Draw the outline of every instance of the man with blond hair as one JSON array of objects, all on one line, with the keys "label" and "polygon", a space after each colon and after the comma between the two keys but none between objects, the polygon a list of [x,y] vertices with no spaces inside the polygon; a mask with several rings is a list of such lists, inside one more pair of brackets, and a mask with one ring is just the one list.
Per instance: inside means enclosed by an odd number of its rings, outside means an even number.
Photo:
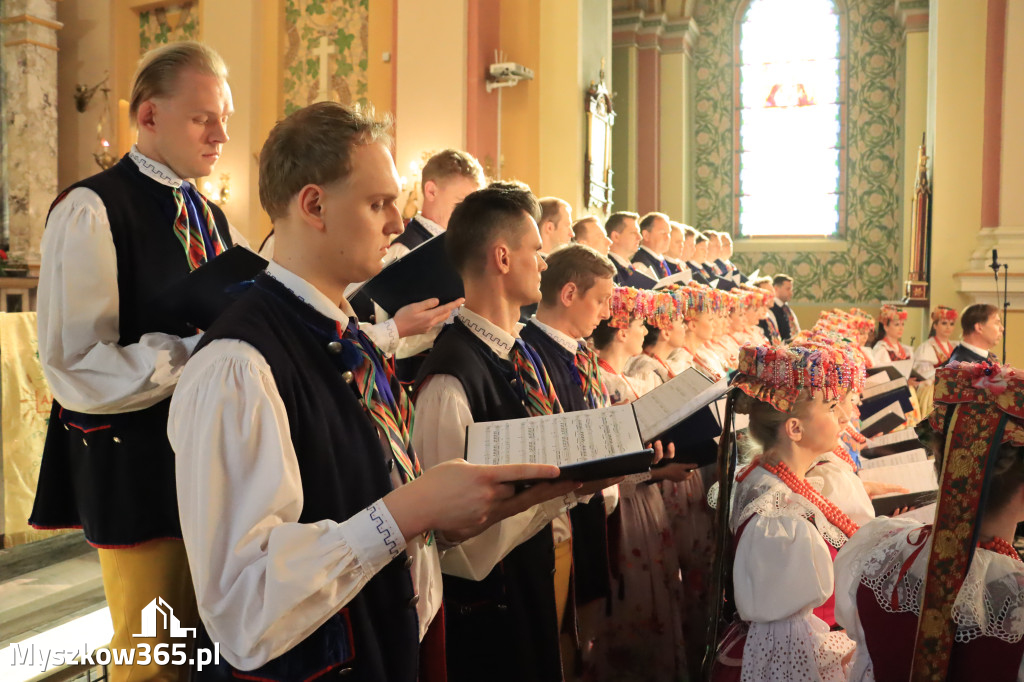
[{"label": "man with blond hair", "polygon": [[423,202],[420,212],[406,224],[405,231],[392,242],[384,259],[385,263],[398,259],[429,239],[444,232],[453,209],[468,194],[481,188],[484,183],[484,172],[477,159],[465,151],[453,149],[446,149],[430,157],[421,171],[421,187]]},{"label": "man with blond hair", "polygon": [[[196,610],[175,497],[174,455],[165,433],[170,399],[187,358],[200,339],[199,331],[164,315],[152,305],[153,296],[241,240],[216,204],[207,201],[187,179],[210,176],[228,139],[226,127],[233,110],[225,63],[213,50],[197,42],[183,42],[160,47],[143,56],[132,86],[130,113],[138,129],[138,143],[113,167],[73,185],[56,197],[43,234],[38,306],[39,356],[54,396],[31,523],[40,528],[82,527],[89,543],[98,548],[105,592],[114,628],[111,649],[130,649],[141,641],[153,648],[171,641],[162,628],[155,639],[136,639],[144,606],[161,597],[184,628],[196,625]],[[110,679],[184,679],[188,666],[111,665]]]}]

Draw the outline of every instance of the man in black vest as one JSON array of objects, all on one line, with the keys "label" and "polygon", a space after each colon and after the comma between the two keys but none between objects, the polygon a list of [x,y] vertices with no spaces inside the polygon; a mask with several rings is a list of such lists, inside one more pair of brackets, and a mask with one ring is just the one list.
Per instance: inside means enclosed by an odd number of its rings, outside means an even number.
[{"label": "man in black vest", "polygon": [[260,200],[276,227],[277,241],[269,269],[213,324],[184,370],[170,410],[168,433],[176,454],[181,523],[203,625],[200,642],[218,642],[224,661],[198,675],[210,679],[302,680],[332,673],[354,680],[434,680],[443,674],[443,624],[436,616],[442,598],[435,530],[456,541],[552,495],[564,495],[570,484],[542,484],[516,497],[509,481],[557,475],[557,468],[541,466],[483,467],[455,461],[424,473],[410,443],[411,405],[378,349],[359,328],[343,293],[349,283],[376,275],[391,236],[401,231],[398,176],[389,151],[388,125],[335,103],[321,102],[295,112],[274,127],[260,155]]},{"label": "man in black vest", "polygon": [[[631,261],[641,241],[641,235],[637,222],[640,216],[635,213],[622,211],[614,213],[608,218],[605,224],[605,231],[611,243],[608,253],[609,258],[616,269],[615,282],[619,286],[636,271]],[[641,273],[656,280],[657,278],[650,269],[645,267]]]},{"label": "man in black vest", "polygon": [[406,225],[403,233],[392,242],[384,259],[385,264],[400,258],[427,240],[444,232],[453,209],[468,194],[481,188],[484,184],[484,172],[477,159],[468,153],[460,150],[447,149],[430,156],[421,172],[422,209]]},{"label": "man in black vest", "polygon": [[[537,313],[521,331],[521,336],[541,357],[565,412],[606,407],[608,399],[600,378],[596,355],[583,339],[590,336],[601,320],[610,317],[609,304],[614,286],[615,269],[609,261],[591,248],[578,244],[563,248],[549,257],[541,282],[542,297]],[[577,609],[596,610],[596,615],[603,615],[611,592],[606,516],[613,511],[617,502],[617,488],[612,487],[571,510],[573,567],[573,593]],[[579,642],[585,652],[587,643],[592,634],[582,626],[596,624],[598,618],[580,618]]]},{"label": "man in black vest", "polygon": [[775,297],[770,311],[774,316],[779,333],[783,341],[787,342],[801,330],[797,317],[788,304],[793,298],[793,277],[781,273],[774,276],[772,280],[772,285],[775,292]]},{"label": "man in black vest", "polygon": [[[52,206],[43,237],[38,309],[39,353],[54,398],[30,524],[39,528],[83,528],[86,539],[99,549],[104,588],[114,627],[112,649],[132,649],[138,643],[171,646],[165,630],[154,639],[132,640],[132,634],[142,632],[141,611],[159,596],[167,603],[183,627],[195,626],[195,603],[179,523],[174,480],[174,456],[166,436],[168,405],[187,357],[200,339],[197,331],[153,308],[152,299],[167,287],[240,240],[219,208],[201,196],[187,179],[211,175],[227,138],[226,126],[233,109],[226,68],[220,57],[204,45],[185,41],[149,52],[142,60],[132,85],[130,112],[138,127],[138,144],[112,168],[77,183],[60,194]],[[188,669],[154,664],[111,665],[111,679],[179,679]]]},{"label": "man in black vest", "polygon": [[974,304],[964,309],[960,319],[962,330],[962,340],[954,349],[949,361],[980,363],[980,362],[997,362],[997,356],[991,352],[1001,338],[1004,331],[998,308],[990,304]]},{"label": "man in black vest", "polygon": [[670,276],[673,272],[664,258],[664,253],[668,248],[671,238],[670,219],[664,213],[651,212],[640,218],[639,225],[642,239],[639,248],[631,259],[634,267],[642,266],[649,268],[655,279],[659,279]]},{"label": "man in black vest", "polygon": [[[539,205],[527,186],[514,183],[497,183],[470,195],[454,211],[447,231],[447,249],[465,284],[466,300],[454,323],[441,332],[419,376],[415,397],[418,414],[413,441],[427,469],[463,454],[467,424],[532,416],[562,411],[541,357],[518,337],[520,308],[540,300],[540,277],[545,267],[537,223]],[[566,603],[571,565],[571,532],[564,513],[583,496],[608,486],[609,482],[598,482],[509,518],[447,552],[443,556],[449,679],[453,682],[489,680],[562,681],[562,663],[559,648],[559,620]]]}]

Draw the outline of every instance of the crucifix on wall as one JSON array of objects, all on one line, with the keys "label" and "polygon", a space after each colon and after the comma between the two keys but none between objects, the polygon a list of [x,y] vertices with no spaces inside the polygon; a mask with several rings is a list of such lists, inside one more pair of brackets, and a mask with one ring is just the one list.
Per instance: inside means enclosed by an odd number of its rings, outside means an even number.
[{"label": "crucifix on wall", "polygon": [[314,55],[319,58],[319,82],[316,100],[319,101],[328,100],[332,100],[329,84],[330,64],[330,55],[335,54],[337,51],[335,46],[329,42],[328,36],[321,36],[317,47],[314,51]]}]

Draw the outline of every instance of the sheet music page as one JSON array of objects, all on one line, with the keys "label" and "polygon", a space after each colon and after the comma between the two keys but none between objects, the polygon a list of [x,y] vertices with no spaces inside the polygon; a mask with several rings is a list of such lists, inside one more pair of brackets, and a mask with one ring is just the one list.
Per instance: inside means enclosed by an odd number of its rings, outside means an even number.
[{"label": "sheet music page", "polygon": [[694,413],[728,390],[728,379],[724,378],[718,382],[714,382],[694,368],[689,368],[682,373],[638,398],[632,404],[643,442],[648,442]]},{"label": "sheet music page", "polygon": [[933,503],[904,513],[897,518],[914,520],[924,524],[933,524],[935,519],[937,504]]},{"label": "sheet music page", "polygon": [[613,407],[528,418],[471,424],[467,429],[466,458],[469,463],[491,465],[515,463],[539,463],[563,466],[624,454],[642,451],[643,447],[631,404]]},{"label": "sheet music page", "polygon": [[[867,388],[862,392],[862,402],[868,402],[873,398],[898,389],[907,387],[908,383],[905,378],[901,377],[897,379],[892,380],[877,384]],[[883,373],[876,376],[885,376]]]},{"label": "sheet music page", "polygon": [[927,461],[927,454],[923,448],[917,449],[872,459],[865,458],[861,459],[862,471],[883,467],[892,466],[899,466],[923,461]]},{"label": "sheet music page", "polygon": [[870,448],[893,444],[917,438],[917,432],[912,428],[909,427],[871,438],[865,445],[865,448]]},{"label": "sheet music page", "polygon": [[913,365],[913,359],[906,359],[908,360],[894,361],[891,365],[896,368],[904,378],[909,378],[910,376]]},{"label": "sheet music page", "polygon": [[938,488],[938,483],[934,463],[926,460],[897,466],[886,466],[868,469],[863,469],[858,473],[862,480],[886,483],[902,486],[912,493],[934,490]]},{"label": "sheet music page", "polygon": [[871,388],[883,384],[888,383],[891,379],[885,371],[865,377],[865,389]]}]

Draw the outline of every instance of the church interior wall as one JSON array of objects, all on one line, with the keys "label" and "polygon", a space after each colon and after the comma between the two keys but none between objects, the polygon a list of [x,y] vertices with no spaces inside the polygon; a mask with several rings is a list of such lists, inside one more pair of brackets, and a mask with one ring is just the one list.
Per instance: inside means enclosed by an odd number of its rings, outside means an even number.
[{"label": "church interior wall", "polygon": [[[902,207],[900,194],[903,146],[902,107],[902,30],[890,0],[848,0],[845,4],[845,38],[847,46],[846,135],[847,154],[845,208],[840,244],[833,248],[812,248],[814,244],[800,240],[783,250],[766,250],[759,244],[747,252],[738,244],[737,264],[748,271],[760,266],[763,273],[787,272],[795,278],[797,303],[862,305],[901,296]],[[736,122],[733,112],[735,41],[734,23],[743,3],[739,0],[698,0],[693,13],[701,32],[694,48],[695,82],[695,220],[697,228],[734,231],[735,213],[733,139]]]}]

